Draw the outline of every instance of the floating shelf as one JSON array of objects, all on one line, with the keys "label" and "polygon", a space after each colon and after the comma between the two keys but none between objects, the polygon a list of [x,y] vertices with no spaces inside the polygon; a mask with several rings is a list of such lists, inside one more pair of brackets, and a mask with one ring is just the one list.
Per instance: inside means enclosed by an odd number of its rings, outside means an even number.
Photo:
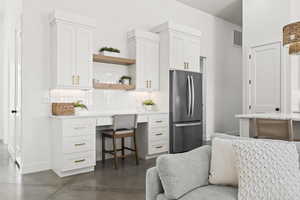
[{"label": "floating shelf", "polygon": [[119,84],[115,84],[99,83],[95,83],[94,81],[94,89],[100,89],[115,90],[134,90],[135,88],[135,86],[133,85]]},{"label": "floating shelf", "polygon": [[136,63],[136,60],[134,59],[123,58],[117,57],[105,56],[97,54],[94,54],[93,56],[93,60],[94,62],[105,63],[111,64],[126,65],[131,65]]}]

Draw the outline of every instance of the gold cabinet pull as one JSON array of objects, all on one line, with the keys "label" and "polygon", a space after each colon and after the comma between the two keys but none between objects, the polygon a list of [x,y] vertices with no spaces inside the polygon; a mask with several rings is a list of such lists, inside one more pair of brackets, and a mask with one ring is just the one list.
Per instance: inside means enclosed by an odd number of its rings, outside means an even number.
[{"label": "gold cabinet pull", "polygon": [[164,134],[162,133],[157,133],[156,136],[160,136]]},{"label": "gold cabinet pull", "polygon": [[160,149],[164,147],[162,146],[157,146],[156,149]]},{"label": "gold cabinet pull", "polygon": [[74,146],[82,146],[86,144],[87,143],[77,143],[79,144],[74,144]]},{"label": "gold cabinet pull", "polygon": [[75,160],[74,163],[80,163],[85,161],[87,159],[83,159],[79,160]]},{"label": "gold cabinet pull", "polygon": [[187,69],[189,69],[189,63],[187,61]]},{"label": "gold cabinet pull", "polygon": [[149,88],[149,81],[147,79],[146,84],[146,88]]},{"label": "gold cabinet pull", "polygon": [[80,85],[80,77],[81,76],[77,75],[77,85]]},{"label": "gold cabinet pull", "polygon": [[149,83],[150,81],[150,88],[152,88],[152,81],[150,79]]},{"label": "gold cabinet pull", "polygon": [[75,77],[76,76],[72,75],[72,85],[75,85]]}]

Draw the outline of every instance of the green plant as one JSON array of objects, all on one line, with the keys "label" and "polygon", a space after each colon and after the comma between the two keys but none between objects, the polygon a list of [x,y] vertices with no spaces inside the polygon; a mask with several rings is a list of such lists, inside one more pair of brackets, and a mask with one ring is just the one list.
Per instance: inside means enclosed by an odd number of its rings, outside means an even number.
[{"label": "green plant", "polygon": [[155,105],[154,101],[150,99],[145,100],[143,101],[143,105],[150,106],[151,106]]},{"label": "green plant", "polygon": [[115,48],[109,47],[103,47],[98,51],[100,52],[107,51],[111,52],[120,53],[120,50]]},{"label": "green plant", "polygon": [[78,102],[74,102],[74,107],[77,108],[77,107],[80,108],[88,110],[87,106],[86,105],[81,102],[83,101],[76,101]]},{"label": "green plant", "polygon": [[123,76],[120,78],[121,80],[126,79],[131,80],[131,77],[129,76]]}]

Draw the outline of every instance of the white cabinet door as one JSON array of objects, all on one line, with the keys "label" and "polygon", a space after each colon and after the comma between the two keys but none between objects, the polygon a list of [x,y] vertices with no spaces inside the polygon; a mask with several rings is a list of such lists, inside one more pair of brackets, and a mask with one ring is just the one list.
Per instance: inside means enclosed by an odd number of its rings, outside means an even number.
[{"label": "white cabinet door", "polygon": [[93,75],[92,64],[92,38],[92,31],[88,29],[84,28],[78,27],[76,37],[76,73],[78,80],[78,87],[87,89],[92,88],[92,79]]},{"label": "white cabinet door", "polygon": [[130,41],[134,44],[131,47],[132,52],[133,50],[133,56],[132,58],[136,59],[135,69],[133,70],[132,75],[133,76],[135,81],[134,83],[136,87],[136,90],[141,91],[147,91],[148,89],[148,85],[149,85],[147,77],[148,70],[147,59],[147,50],[144,46],[144,42],[134,40],[136,41]]},{"label": "white cabinet door", "polygon": [[57,66],[52,66],[57,68],[56,69],[56,86],[59,87],[65,88],[66,87],[72,87],[74,86],[75,64],[75,51],[76,47],[75,45],[76,29],[73,25],[66,23],[59,23],[57,26],[57,38],[56,43],[57,47],[56,52],[56,60]]},{"label": "white cabinet door", "polygon": [[170,35],[170,64],[172,69],[176,69],[183,70],[185,69],[185,47],[185,39],[183,35],[179,33],[172,32]]},{"label": "white cabinet door", "polygon": [[147,65],[146,66],[147,69],[146,70],[147,73],[145,77],[149,82],[149,84],[148,89],[152,91],[158,91],[159,89],[159,44],[154,42],[149,41],[145,47],[147,48],[146,61]]},{"label": "white cabinet door", "polygon": [[131,76],[133,77],[133,82],[136,86],[136,90],[141,91],[159,91],[159,39],[158,35],[148,32],[136,30],[129,33],[129,53],[130,57],[136,59],[136,63],[135,66],[129,68]]},{"label": "white cabinet door", "polygon": [[275,43],[273,44],[265,45],[253,48],[250,56],[249,55],[250,63],[251,84],[250,87],[251,106],[249,106],[251,113],[279,112],[280,112],[281,98],[281,43]]},{"label": "white cabinet door", "polygon": [[184,59],[186,63],[187,67],[188,70],[191,71],[196,72],[200,72],[200,38],[198,38],[191,36],[186,36],[184,42],[184,54],[185,58]]},{"label": "white cabinet door", "polygon": [[170,62],[171,66],[170,66],[172,69],[185,70],[197,72],[201,71],[200,70],[200,39],[199,37],[195,37],[191,35],[175,32],[171,32],[170,37]]}]

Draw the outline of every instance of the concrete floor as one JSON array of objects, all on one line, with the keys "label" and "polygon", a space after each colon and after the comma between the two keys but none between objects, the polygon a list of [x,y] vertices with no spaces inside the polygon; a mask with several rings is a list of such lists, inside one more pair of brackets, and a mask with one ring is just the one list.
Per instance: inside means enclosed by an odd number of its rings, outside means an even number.
[{"label": "concrete floor", "polygon": [[0,199],[3,200],[145,200],[145,174],[147,169],[154,166],[155,160],[141,161],[140,165],[136,166],[133,159],[129,158],[122,165],[122,161],[119,162],[120,166],[118,170],[113,170],[111,160],[107,161],[104,168],[101,163],[97,163],[96,170],[91,173],[73,176],[65,178],[59,178],[53,171],[47,171],[20,176],[12,160],[9,157],[5,145],[0,144]]}]

